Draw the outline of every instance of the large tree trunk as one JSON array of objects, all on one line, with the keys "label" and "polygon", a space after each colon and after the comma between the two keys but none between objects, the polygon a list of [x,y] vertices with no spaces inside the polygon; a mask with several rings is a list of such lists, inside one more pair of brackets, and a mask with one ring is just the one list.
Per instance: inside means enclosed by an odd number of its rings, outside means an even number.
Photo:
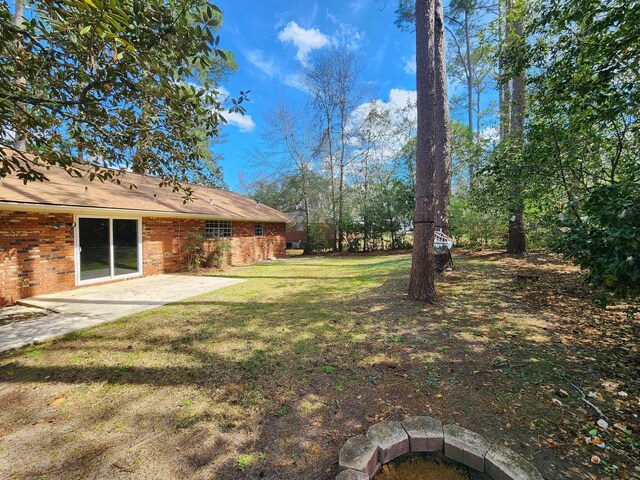
[{"label": "large tree trunk", "polygon": [[414,241],[411,273],[409,285],[409,297],[418,300],[432,302],[436,301],[434,261],[433,251],[435,202],[434,192],[436,157],[435,133],[436,129],[436,86],[434,36],[435,0],[416,0],[416,72],[417,94],[417,134],[416,157],[416,181],[414,227]]},{"label": "large tree trunk", "polygon": [[[513,180],[511,191],[507,252],[511,254],[526,254],[526,241],[524,219],[524,204],[522,196],[522,186],[518,175]],[[510,146],[515,155],[520,155],[524,147],[524,126],[526,90],[525,72],[521,71],[514,75],[512,82],[513,88],[511,101]],[[510,17],[514,18],[514,28],[510,35],[515,35],[519,38],[524,35],[523,22],[521,17],[522,5],[517,5],[516,15],[509,15],[512,6],[509,0],[508,5],[508,22]]]},{"label": "large tree trunk", "polygon": [[[450,157],[451,143],[449,109],[446,69],[446,59],[443,4],[442,0],[435,0],[434,45],[435,89],[437,106],[436,115],[437,122],[435,126],[436,156],[435,183],[436,198],[435,202],[435,226],[436,230],[442,229],[445,234],[450,235],[449,220],[451,185],[451,161]],[[453,267],[451,256],[449,253],[435,255],[435,271],[440,272]]]}]

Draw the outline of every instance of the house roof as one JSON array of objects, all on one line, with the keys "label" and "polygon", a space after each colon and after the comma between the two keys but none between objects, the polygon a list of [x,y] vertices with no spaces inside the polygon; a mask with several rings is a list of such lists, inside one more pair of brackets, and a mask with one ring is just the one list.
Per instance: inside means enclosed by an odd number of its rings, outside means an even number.
[{"label": "house roof", "polygon": [[[141,214],[147,216],[188,217],[198,217],[225,220],[235,220],[277,222],[287,222],[291,220],[287,215],[247,197],[234,192],[196,185],[189,184],[193,191],[192,201],[183,202],[183,192],[173,192],[171,187],[159,187],[159,178],[131,173],[123,173],[120,177],[121,184],[110,181],[102,182],[97,179],[90,181],[87,174],[81,178],[72,177],[64,169],[51,166],[49,170],[43,170],[49,181],[25,183],[14,175],[6,177],[0,182],[0,208],[53,211],[68,211],[88,213],[104,213]],[[138,188],[129,188],[133,184]]]}]

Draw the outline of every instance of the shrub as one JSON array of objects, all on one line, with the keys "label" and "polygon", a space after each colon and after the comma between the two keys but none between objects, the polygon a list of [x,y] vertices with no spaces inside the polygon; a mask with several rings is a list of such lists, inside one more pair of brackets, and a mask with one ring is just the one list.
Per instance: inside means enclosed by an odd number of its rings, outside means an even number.
[{"label": "shrub", "polygon": [[450,208],[450,224],[451,234],[455,239],[458,246],[504,247],[505,241],[507,233],[507,228],[506,217],[499,212],[488,209],[478,208],[476,204],[469,199],[464,197],[452,197]]},{"label": "shrub", "polygon": [[230,251],[231,245],[229,241],[225,239],[217,239],[219,240],[210,241],[208,245],[208,252],[205,259],[205,266],[211,268],[219,268],[223,265],[226,252]]},{"label": "shrub", "polygon": [[313,223],[309,225],[309,230],[307,233],[307,250],[310,252],[321,251],[326,250],[332,248],[328,241],[327,230],[324,224],[318,223]]},{"label": "shrub", "polygon": [[612,296],[636,298],[640,297],[640,185],[635,182],[621,183],[596,187],[586,197],[579,200],[572,206],[572,211],[580,213],[561,218],[560,234],[555,239],[553,245],[555,249],[570,258],[587,271],[587,280],[594,285],[603,287],[609,293],[609,297],[600,298],[606,304]]},{"label": "shrub", "polygon": [[201,234],[189,234],[187,237],[187,242],[185,246],[186,252],[186,256],[187,270],[194,271],[202,267],[205,259],[205,253],[204,246],[205,236]]},{"label": "shrub", "polygon": [[361,250],[362,239],[357,237],[350,239],[348,243],[347,250],[349,253],[353,253],[358,252]]},{"label": "shrub", "polygon": [[187,268],[191,271],[196,271],[201,268],[220,268],[224,262],[225,253],[230,250],[231,246],[229,241],[225,239],[216,239],[212,240],[208,239],[202,234],[190,234],[187,238],[187,243],[185,247],[187,252]]}]

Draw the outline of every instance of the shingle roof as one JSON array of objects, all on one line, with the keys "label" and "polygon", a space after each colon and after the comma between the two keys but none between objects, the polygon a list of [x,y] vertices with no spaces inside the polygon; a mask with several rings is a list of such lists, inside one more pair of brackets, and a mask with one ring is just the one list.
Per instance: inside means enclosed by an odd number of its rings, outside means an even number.
[{"label": "shingle roof", "polygon": [[[49,182],[30,182],[25,185],[23,181],[14,176],[5,177],[0,184],[0,206],[12,205],[30,207],[74,207],[85,210],[100,209],[150,215],[156,213],[163,216],[186,216],[209,217],[213,219],[276,222],[287,222],[291,220],[287,215],[247,197],[234,192],[196,185],[190,185],[193,191],[192,201],[183,202],[183,193],[172,191],[171,187],[159,187],[160,180],[154,177],[124,172],[120,178],[121,184],[109,181],[103,183],[96,179],[91,182],[87,177],[77,178],[70,176],[63,168],[51,167],[45,174]],[[131,189],[130,184],[134,184],[138,188]]]}]

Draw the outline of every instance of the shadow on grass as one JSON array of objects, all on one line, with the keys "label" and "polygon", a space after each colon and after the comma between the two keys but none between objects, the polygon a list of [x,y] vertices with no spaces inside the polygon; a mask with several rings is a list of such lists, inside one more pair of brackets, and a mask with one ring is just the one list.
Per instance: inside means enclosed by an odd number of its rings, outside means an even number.
[{"label": "shadow on grass", "polygon": [[[43,452],[30,467],[13,455],[17,473],[62,475],[58,466],[65,465],[67,476],[86,471],[108,476],[129,471],[142,476],[141,460],[153,468],[166,468],[167,476],[237,478],[329,479],[337,473],[337,452],[348,436],[359,433],[375,421],[428,413],[484,433],[491,441],[498,438],[531,457],[554,478],[569,478],[560,473],[536,445],[530,422],[561,422],[561,411],[539,400],[538,386],[557,380],[557,370],[583,372],[580,355],[568,355],[567,347],[554,342],[553,313],[526,302],[531,289],[512,285],[515,269],[498,262],[456,257],[457,270],[440,278],[441,304],[434,306],[403,299],[407,287],[409,258],[405,256],[372,263],[370,257],[358,257],[364,265],[342,264],[339,256],[331,276],[309,276],[308,268],[333,268],[333,262],[314,263],[315,258],[255,266],[233,292],[215,292],[216,301],[206,295],[120,320],[46,344],[0,356],[0,379],[16,396],[15,403],[7,403],[3,413],[18,412],[34,402],[33,384],[55,392],[89,388],[88,398],[58,422],[65,428],[52,427],[42,435],[61,445],[69,427],[79,432],[99,426],[101,435],[70,441],[74,448],[57,452],[60,464],[50,471]],[[541,269],[540,298],[550,303],[555,290],[542,288],[547,274]],[[24,421],[9,428],[19,432],[33,427]],[[515,426],[507,432],[502,429],[506,421]],[[135,457],[140,449],[146,449],[145,457]],[[118,430],[123,422],[131,431]]]}]

